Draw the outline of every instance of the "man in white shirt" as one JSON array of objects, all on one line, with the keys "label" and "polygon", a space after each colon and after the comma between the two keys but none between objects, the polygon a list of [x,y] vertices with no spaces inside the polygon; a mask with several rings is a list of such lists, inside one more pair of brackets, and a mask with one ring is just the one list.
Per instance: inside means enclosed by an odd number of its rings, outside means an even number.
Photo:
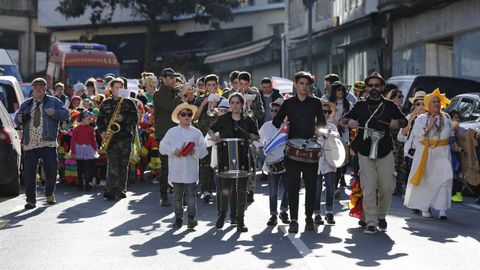
[{"label": "man in white shirt", "polygon": [[185,193],[187,203],[188,228],[192,229],[199,224],[196,218],[197,203],[196,202],[196,184],[199,179],[199,159],[205,157],[208,153],[203,136],[200,130],[191,125],[192,119],[198,108],[192,104],[182,103],[177,106],[172,113],[171,118],[174,123],[180,124],[169,129],[160,143],[159,150],[162,155],[168,155],[168,180],[173,186],[173,193],[175,220],[174,227],[178,229],[183,225],[183,209],[182,200]]},{"label": "man in white shirt", "polygon": [[[267,223],[267,226],[277,226],[277,214],[278,216],[277,205],[278,201],[277,198],[279,183],[280,182],[283,187],[283,193],[281,201],[279,218],[282,220],[282,223],[286,224],[290,223],[287,211],[288,209],[288,198],[286,186],[287,186],[287,176],[283,161],[284,153],[284,145],[277,147],[265,157],[265,162],[262,169],[264,172],[268,172],[269,193],[270,207],[270,214],[271,216]],[[272,119],[263,124],[259,131],[260,137],[259,145],[258,145],[260,154],[263,155],[263,148],[279,130],[272,124]],[[270,110],[272,118],[276,115],[284,101],[283,98],[277,98],[274,102],[270,103]]]}]

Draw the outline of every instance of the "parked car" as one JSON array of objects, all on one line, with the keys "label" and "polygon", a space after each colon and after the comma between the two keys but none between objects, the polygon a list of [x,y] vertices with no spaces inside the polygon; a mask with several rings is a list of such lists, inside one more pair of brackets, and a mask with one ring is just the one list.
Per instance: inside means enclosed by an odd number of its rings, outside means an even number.
[{"label": "parked car", "polygon": [[460,127],[467,129],[480,129],[480,92],[471,92],[473,93],[461,94],[451,99],[451,104],[446,108],[446,112],[451,112],[449,111],[455,110],[459,112],[461,120]]},{"label": "parked car", "polygon": [[414,88],[421,87],[425,92],[430,93],[435,89],[440,88],[441,92],[446,94],[447,97],[451,99],[460,94],[480,91],[480,82],[462,78],[438,76],[416,75],[406,75],[402,76],[395,76],[388,79],[387,82],[397,84],[404,96],[403,112],[408,112],[411,104],[408,101],[408,97],[414,97]]},{"label": "parked car", "polygon": [[5,107],[8,113],[12,115],[16,112],[24,100],[24,96],[21,88],[16,78],[12,76],[0,76],[0,101]]},{"label": "parked car", "polygon": [[21,143],[19,135],[15,127],[15,125],[10,115],[4,105],[0,102],[0,196],[15,196],[19,195],[20,189],[20,175],[21,149]]}]

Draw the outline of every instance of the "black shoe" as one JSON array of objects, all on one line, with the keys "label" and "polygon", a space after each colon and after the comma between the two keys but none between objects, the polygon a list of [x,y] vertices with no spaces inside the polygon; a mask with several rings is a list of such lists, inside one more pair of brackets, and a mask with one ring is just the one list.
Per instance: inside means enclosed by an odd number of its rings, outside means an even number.
[{"label": "black shoe", "polygon": [[375,226],[367,226],[367,227],[364,231],[365,234],[374,234],[378,231],[377,230]]},{"label": "black shoe", "polygon": [[254,202],[254,195],[253,191],[248,191],[247,196],[247,202],[251,203]]},{"label": "black shoe", "polygon": [[288,231],[288,233],[294,233],[294,234],[298,233],[298,226],[299,226],[297,221],[295,220],[291,220],[290,225]]},{"label": "black shoe", "polygon": [[211,202],[212,200],[212,195],[210,193],[206,193],[208,194],[205,194],[203,198],[205,203],[207,203],[207,204]]},{"label": "black shoe", "polygon": [[245,225],[244,221],[244,217],[239,217],[238,220],[237,228],[237,232],[248,232],[248,228]]},{"label": "black shoe", "polygon": [[263,174],[262,172],[262,175],[260,179],[262,181],[267,181],[268,179],[268,175],[267,174]]},{"label": "black shoe", "polygon": [[178,229],[182,227],[183,223],[183,222],[182,218],[176,218],[174,225],[174,228]]},{"label": "black shoe", "polygon": [[334,217],[332,213],[327,213],[325,217],[327,223],[330,224],[335,224],[335,222]]},{"label": "black shoe", "polygon": [[87,191],[87,192],[91,190],[92,189],[92,185],[91,184],[87,184],[85,187],[85,191]]},{"label": "black shoe", "polygon": [[443,215],[444,216],[440,216],[439,219],[443,221],[445,221],[449,218],[447,216]]},{"label": "black shoe", "polygon": [[127,196],[125,192],[119,192],[121,193],[117,193],[117,198],[122,199],[126,198]]},{"label": "black shoe", "polygon": [[343,176],[341,176],[340,183],[341,188],[342,187],[346,187],[345,177]]},{"label": "black shoe", "polygon": [[110,200],[110,201],[115,199],[115,195],[111,193],[108,192],[104,192],[103,197],[108,200]]},{"label": "black shoe", "polygon": [[378,222],[378,229],[381,231],[386,231],[387,227],[387,223],[385,219],[379,219]]},{"label": "black shoe", "polygon": [[315,219],[315,224],[320,225],[324,225],[324,221],[322,219],[321,215],[316,215],[314,221]]},{"label": "black shoe", "polygon": [[421,214],[421,210],[417,209],[411,209],[411,211],[415,214]]},{"label": "black shoe", "polygon": [[306,218],[305,231],[313,231],[314,229],[314,223],[312,218]]},{"label": "black shoe", "polygon": [[187,228],[190,229],[194,229],[198,224],[198,223],[197,219],[193,218],[189,218]]},{"label": "black shoe", "polygon": [[367,226],[367,222],[365,220],[361,220],[361,218],[358,222],[358,225],[362,227],[366,227]]},{"label": "black shoe", "polygon": [[28,210],[36,208],[36,205],[33,203],[27,202],[24,207],[25,210]]},{"label": "black shoe", "polygon": [[223,228],[225,220],[226,215],[225,212],[221,212],[218,217],[216,223],[216,227],[219,229]]},{"label": "black shoe", "polygon": [[230,223],[231,225],[235,225],[239,222],[238,221],[237,217],[233,216],[231,217],[230,218]]},{"label": "black shoe", "polygon": [[162,195],[161,196],[161,206],[168,207],[166,206],[170,206],[170,204],[168,200],[168,195],[166,194]]},{"label": "black shoe", "polygon": [[283,224],[289,224],[290,222],[287,212],[281,212],[279,216],[279,217],[281,220]]},{"label": "black shoe", "polygon": [[279,223],[277,221],[277,217],[276,215],[272,215],[268,221],[267,224],[267,226],[275,226]]}]

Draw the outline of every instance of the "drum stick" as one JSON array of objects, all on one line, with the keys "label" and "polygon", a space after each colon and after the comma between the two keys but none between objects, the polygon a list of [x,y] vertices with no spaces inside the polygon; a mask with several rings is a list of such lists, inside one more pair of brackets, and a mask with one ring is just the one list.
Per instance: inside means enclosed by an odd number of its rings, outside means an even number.
[{"label": "drum stick", "polygon": [[390,122],[389,124],[388,122],[377,119],[378,122],[381,123],[382,123],[386,125],[390,126]]}]

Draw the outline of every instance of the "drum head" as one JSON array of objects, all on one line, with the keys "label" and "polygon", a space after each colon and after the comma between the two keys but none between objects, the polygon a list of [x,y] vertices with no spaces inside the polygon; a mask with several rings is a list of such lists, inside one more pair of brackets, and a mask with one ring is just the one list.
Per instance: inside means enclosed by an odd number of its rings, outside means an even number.
[{"label": "drum head", "polygon": [[337,168],[339,168],[343,166],[347,161],[347,156],[346,147],[340,137],[330,135],[325,142],[324,149],[324,153],[326,162],[331,166]]}]

